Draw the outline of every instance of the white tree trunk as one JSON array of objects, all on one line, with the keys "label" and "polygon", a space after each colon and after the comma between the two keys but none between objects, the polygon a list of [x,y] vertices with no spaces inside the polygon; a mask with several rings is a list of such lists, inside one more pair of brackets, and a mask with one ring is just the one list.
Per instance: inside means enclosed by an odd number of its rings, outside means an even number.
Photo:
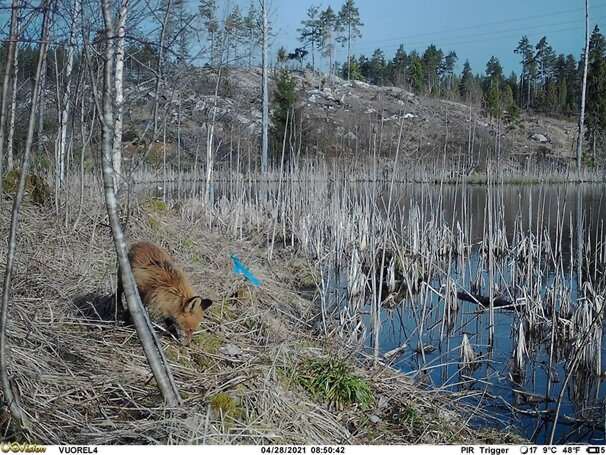
[{"label": "white tree trunk", "polygon": [[21,163],[21,172],[16,195],[14,199],[8,241],[8,249],[3,287],[2,299],[0,307],[0,377],[4,402],[8,405],[12,418],[22,427],[28,427],[31,423],[27,415],[20,406],[19,401],[8,374],[8,350],[6,333],[8,320],[11,280],[16,253],[19,213],[25,190],[25,185],[29,168],[36,117],[36,109],[41,88],[42,70],[45,64],[48,49],[49,33],[50,28],[52,5],[50,1],[43,4],[43,17],[38,60],[34,82],[31,106],[29,116],[25,147]]},{"label": "white tree trunk", "polygon": [[263,23],[262,32],[262,104],[262,145],[261,168],[262,174],[266,174],[268,170],[268,139],[269,117],[268,77],[268,24],[267,17],[266,0],[262,0],[261,3]]},{"label": "white tree trunk", "polygon": [[65,176],[65,163],[67,151],[67,129],[69,118],[71,102],[71,94],[72,78],[74,63],[76,24],[78,20],[80,2],[77,0],[74,3],[74,9],[72,15],[70,27],[69,44],[67,51],[67,58],[65,80],[65,88],[62,105],[62,111],[60,117],[60,130],[57,170],[57,175],[56,180],[59,187],[63,187]]},{"label": "white tree trunk", "polygon": [[5,67],[0,104],[0,179],[3,175],[4,149],[4,141],[6,117],[6,112],[8,89],[10,83],[11,63],[13,60],[13,55],[17,46],[17,32],[19,8],[19,0],[13,0],[11,7],[11,18],[7,57],[6,61],[9,62]]},{"label": "white tree trunk", "polygon": [[[16,114],[16,105],[18,82],[18,58],[19,46],[16,44],[13,56],[12,67],[12,78],[11,101],[9,112],[10,113],[7,143],[6,149],[7,153],[7,171],[11,171],[14,167],[14,156],[13,149]],[[18,29],[17,34],[18,37],[20,33]]]},{"label": "white tree trunk", "polygon": [[114,190],[118,191],[119,186],[122,174],[121,168],[122,154],[123,105],[124,101],[123,88],[124,59],[125,51],[125,24],[128,10],[126,1],[121,6],[118,16],[117,25],[117,36],[115,54],[115,79],[114,110],[115,116],[112,155],[112,162],[114,174]]},{"label": "white tree trunk", "polygon": [[588,0],[585,0],[585,50],[584,67],[582,88],[581,105],[578,128],[578,134],[576,151],[577,171],[580,177],[582,162],[582,148],[584,132],[585,112],[587,79],[589,54],[589,45],[590,41],[589,34],[589,7]]},{"label": "white tree trunk", "polygon": [[[114,122],[112,85],[113,46],[106,45],[103,79],[102,123],[103,127],[102,136],[103,177],[106,206],[112,230],[123,286],[128,308],[148,361],[163,396],[167,404],[172,407],[179,405],[181,401],[171,373],[166,362],[161,346],[150,322],[149,317],[143,306],[135,284],[127,254],[127,248],[119,218],[117,201],[115,195],[112,159],[113,131]],[[110,0],[101,0],[105,25],[105,34],[106,42],[110,43],[114,37],[114,28],[112,24]],[[122,0],[121,10],[128,7],[128,0]]]}]

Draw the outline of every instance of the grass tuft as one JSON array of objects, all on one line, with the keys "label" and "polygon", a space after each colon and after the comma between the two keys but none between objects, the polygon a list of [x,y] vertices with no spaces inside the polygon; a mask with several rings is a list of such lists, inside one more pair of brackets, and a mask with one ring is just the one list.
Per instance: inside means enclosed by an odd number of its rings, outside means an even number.
[{"label": "grass tuft", "polygon": [[312,359],[306,361],[296,369],[293,375],[294,380],[315,398],[320,398],[334,408],[341,410],[349,405],[356,405],[365,410],[370,408],[374,401],[373,394],[369,385],[364,379],[352,373],[350,368],[344,361],[336,359]]}]

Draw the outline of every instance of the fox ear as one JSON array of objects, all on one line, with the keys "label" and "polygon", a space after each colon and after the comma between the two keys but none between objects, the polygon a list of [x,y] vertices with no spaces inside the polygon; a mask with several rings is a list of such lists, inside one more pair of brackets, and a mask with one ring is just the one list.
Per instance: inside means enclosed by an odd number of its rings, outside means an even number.
[{"label": "fox ear", "polygon": [[189,312],[191,313],[195,310],[196,306],[200,306],[202,309],[202,300],[200,296],[196,296],[191,298],[184,304],[183,309],[185,312]]},{"label": "fox ear", "polygon": [[213,301],[209,299],[202,299],[201,302],[201,306],[203,310],[207,310],[213,303]]}]

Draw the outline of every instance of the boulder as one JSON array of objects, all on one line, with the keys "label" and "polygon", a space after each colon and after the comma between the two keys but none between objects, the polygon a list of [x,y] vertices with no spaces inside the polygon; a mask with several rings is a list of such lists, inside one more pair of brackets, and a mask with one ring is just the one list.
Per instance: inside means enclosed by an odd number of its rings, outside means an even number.
[{"label": "boulder", "polygon": [[533,133],[530,137],[531,140],[541,143],[549,143],[550,141],[548,137],[543,134],[537,133]]}]

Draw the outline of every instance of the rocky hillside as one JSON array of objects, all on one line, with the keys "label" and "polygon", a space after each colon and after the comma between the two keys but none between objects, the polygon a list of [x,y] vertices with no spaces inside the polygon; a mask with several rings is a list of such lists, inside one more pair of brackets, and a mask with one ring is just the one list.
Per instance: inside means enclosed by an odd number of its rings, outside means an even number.
[{"label": "rocky hillside", "polygon": [[[380,87],[357,81],[348,82],[337,78],[332,82],[308,72],[294,72],[297,94],[298,133],[303,138],[301,152],[320,157],[354,157],[358,159],[374,152],[385,155],[394,154],[402,126],[401,154],[406,157],[421,160],[431,157],[447,158],[474,167],[481,165],[490,154],[494,154],[497,142],[499,158],[510,163],[523,162],[529,159],[557,161],[563,163],[573,158],[576,125],[572,121],[522,113],[518,120],[499,126],[485,115],[480,106],[470,107],[459,102],[420,96],[398,87]],[[261,127],[260,70],[228,69],[217,85],[215,73],[203,69],[193,71],[176,88],[163,85],[161,97],[166,106],[166,142],[169,155],[176,152],[178,141],[185,157],[195,158],[196,154],[204,155],[209,127],[214,116],[214,134],[218,160],[229,160],[230,152],[238,148],[254,155],[258,149],[257,142]],[[154,95],[152,82],[145,84],[131,84],[127,90],[128,108],[125,135],[127,149],[136,150],[137,139],[149,124]],[[165,142],[163,130],[156,142]]]}]

